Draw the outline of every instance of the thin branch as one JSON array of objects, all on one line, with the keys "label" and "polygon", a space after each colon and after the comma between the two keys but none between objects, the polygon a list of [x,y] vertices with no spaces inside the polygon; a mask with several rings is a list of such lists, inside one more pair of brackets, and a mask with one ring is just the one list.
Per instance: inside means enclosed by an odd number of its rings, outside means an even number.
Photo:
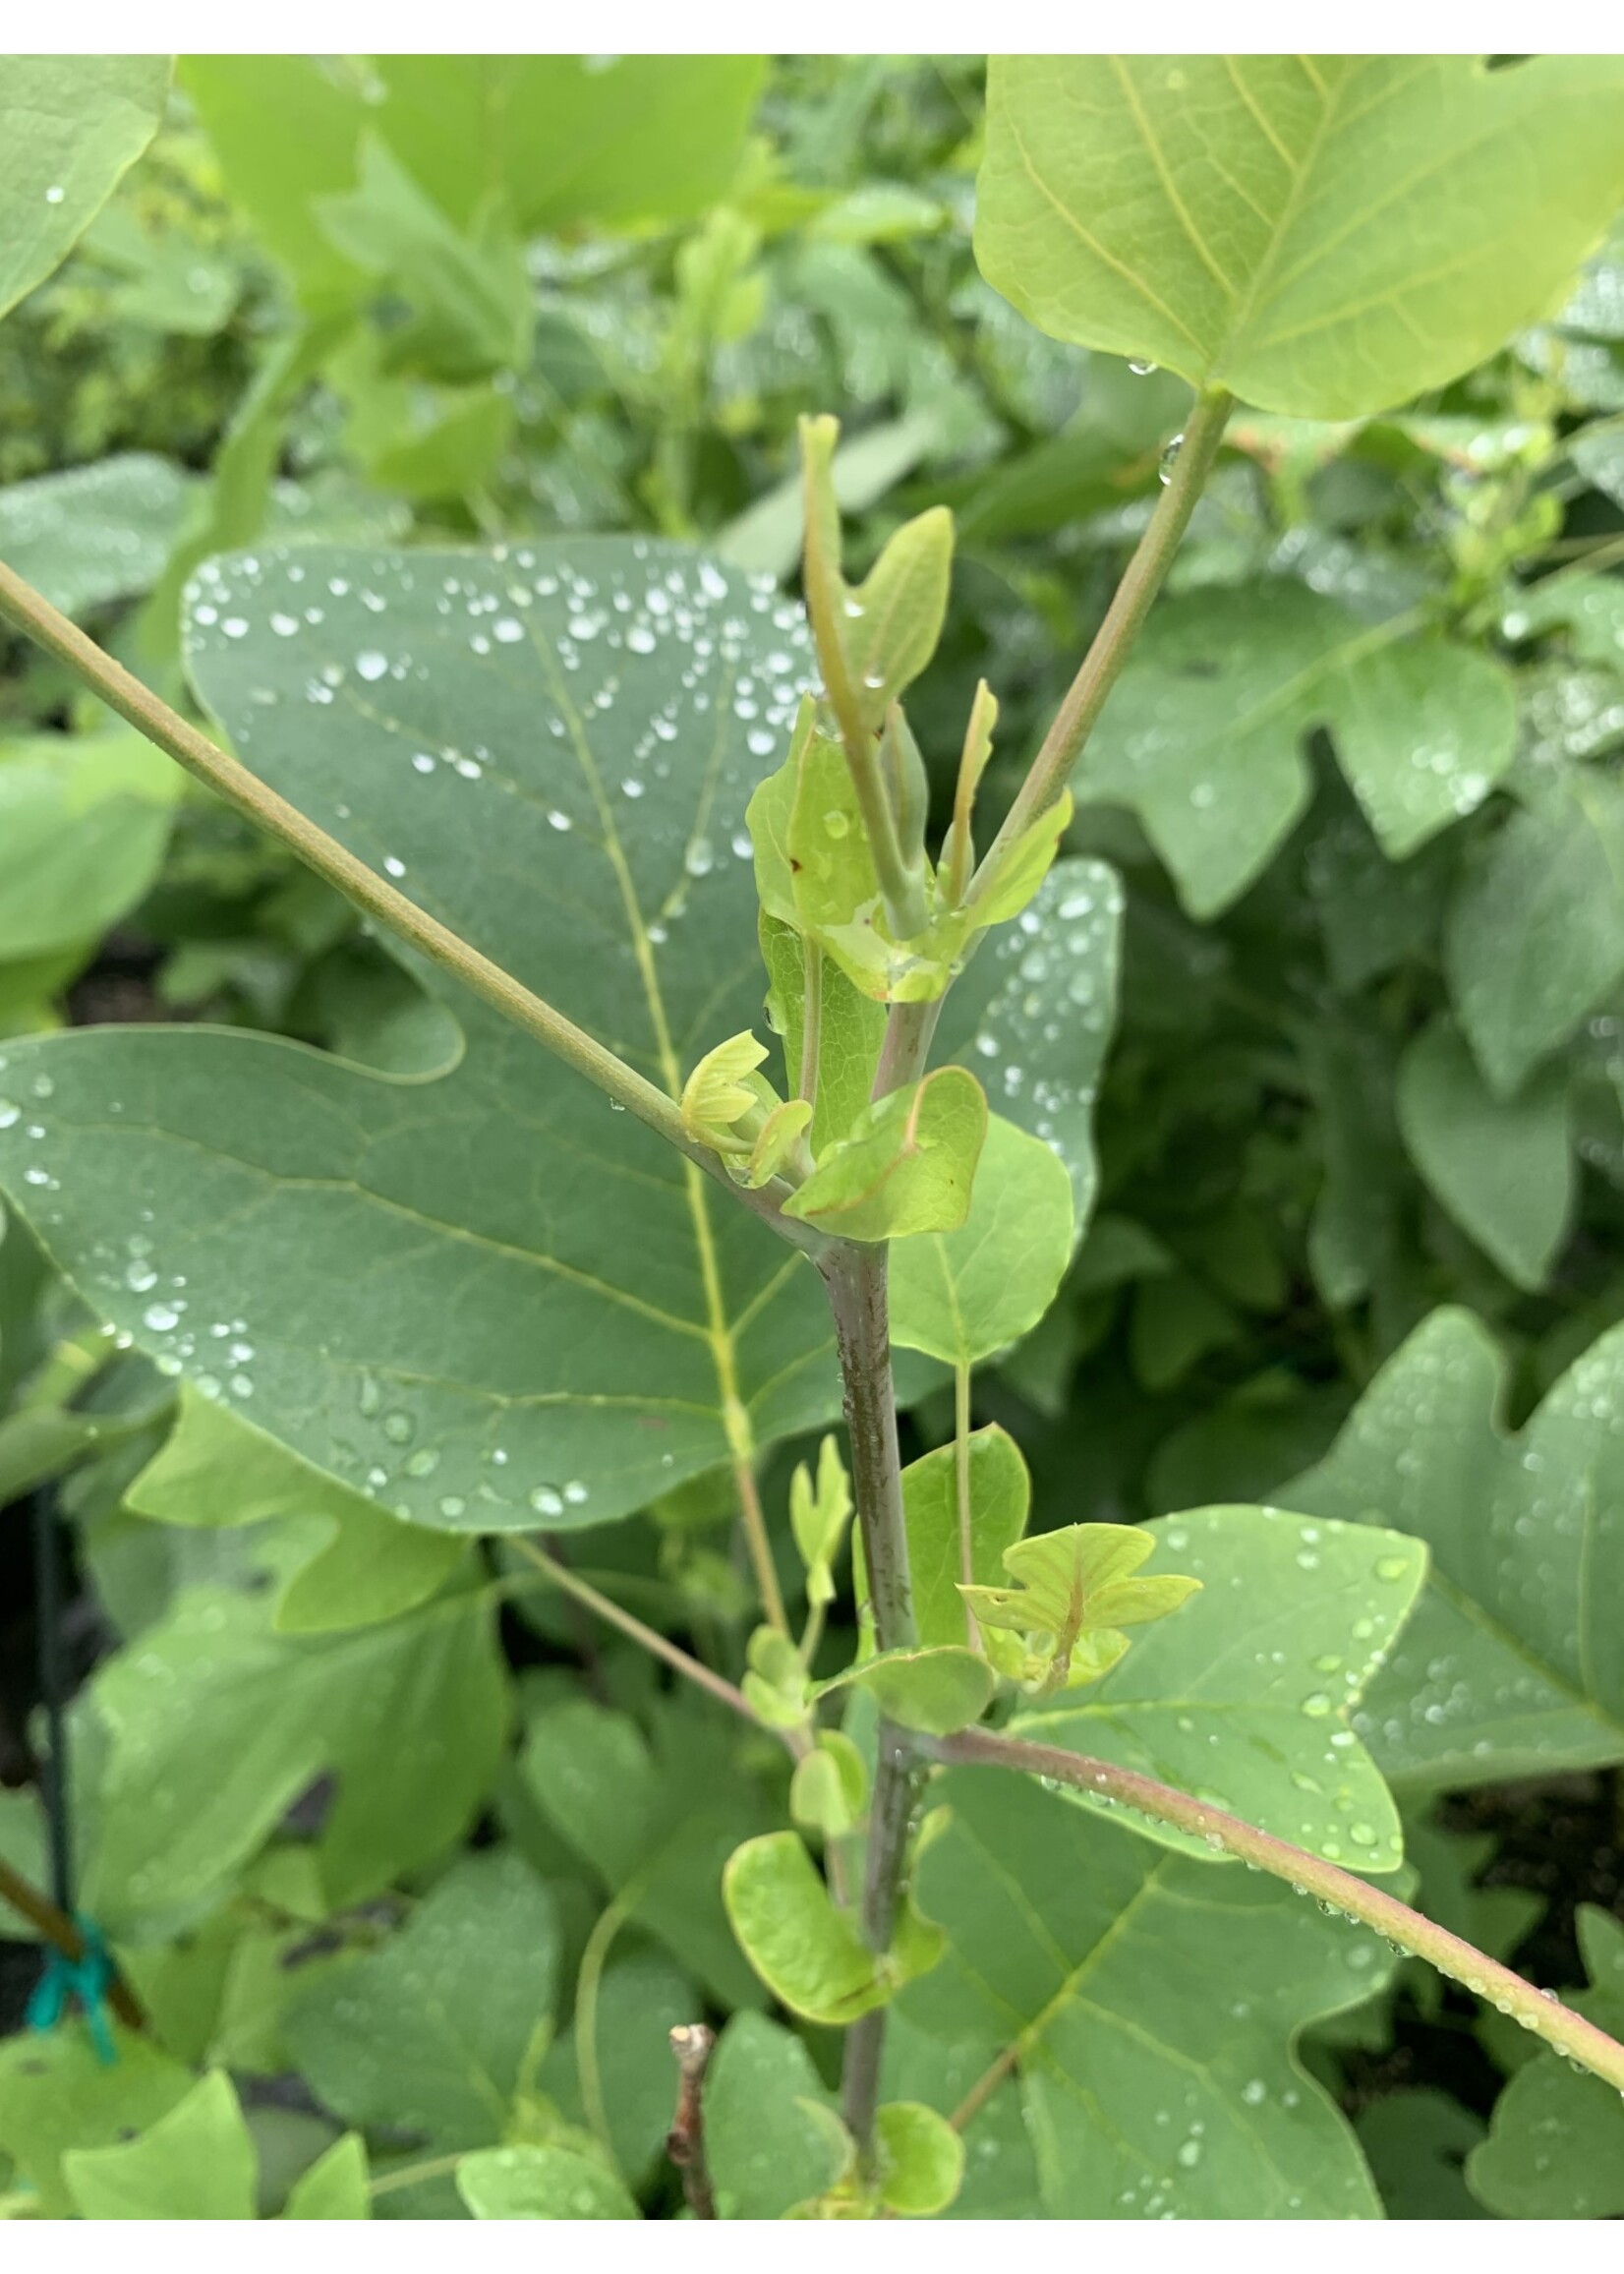
[{"label": "thin branch", "polygon": [[[1619,2090],[1624,2092],[1624,2047],[1580,2015],[1458,1937],[1359,1877],[1182,1791],[1108,1762],[976,1728],[942,1740],[919,1740],[923,1751],[944,1764],[995,1767],[1043,1777],[1109,1799],[1201,1838],[1214,1852],[1234,1855],[1370,1928],[1481,1998]],[[965,2123],[998,2081],[982,2079],[954,2120]],[[1015,2055],[1000,2056],[1006,2073]]]},{"label": "thin branch", "polygon": [[715,2042],[715,2033],[704,2023],[676,2026],[667,2033],[679,2074],[678,2096],[672,2124],[667,2137],[667,2154],[681,2176],[685,2197],[695,2219],[714,2220],[718,2216],[706,2157],[703,2099],[704,2082]]},{"label": "thin branch", "polygon": [[[87,1952],[84,1938],[73,1919],[0,1857],[0,1898],[27,1919],[44,1939],[73,1962],[82,1959]],[[108,2004],[120,2021],[133,2030],[143,2031],[148,2026],[145,2012],[122,1977],[115,1972],[107,1990]]]},{"label": "thin branch", "polygon": [[[527,1557],[556,1586],[755,1726],[764,1726],[739,1689],[612,1601],[523,1535],[508,1535],[508,1544]],[[786,1732],[777,1732],[787,1740]]]},{"label": "thin branch", "polygon": [[788,1635],[789,1627],[752,1460],[741,1455],[733,1461],[733,1474],[749,1554],[763,1607],[768,1622],[780,1632]]},{"label": "thin branch", "polygon": [[1197,397],[1172,465],[1170,477],[1100,627],[991,848],[972,879],[966,898],[972,901],[1003,853],[1058,797],[1111,691],[1167,574],[1216,456],[1234,398],[1216,389]]},{"label": "thin branch", "polygon": [[754,1192],[733,1184],[717,1154],[687,1135],[673,1099],[386,881],[145,687],[6,565],[0,562],[0,614],[60,660],[124,720],[258,826],[279,840],[368,914],[455,977],[652,1129],[787,1239],[814,1253],[826,1243],[782,1214],[769,1190]]}]

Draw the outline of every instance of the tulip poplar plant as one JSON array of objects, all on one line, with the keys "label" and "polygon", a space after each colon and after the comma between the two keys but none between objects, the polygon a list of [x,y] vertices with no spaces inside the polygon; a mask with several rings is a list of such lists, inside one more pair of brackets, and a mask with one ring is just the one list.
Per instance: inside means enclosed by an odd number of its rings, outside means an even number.
[{"label": "tulip poplar plant", "polygon": [[[391,1072],[243,1030],[159,1025],[64,1030],[0,1047],[0,1187],[109,1332],[178,1385],[178,1420],[127,1487],[131,1508],[183,1529],[293,1516],[250,1587],[205,1585],[159,1655],[133,1651],[98,1697],[114,1768],[87,1791],[86,1912],[112,1937],[123,2005],[102,2066],[78,2020],[0,2052],[31,2079],[32,2130],[0,2088],[16,2206],[52,2216],[252,2215],[259,2139],[180,1983],[211,1949],[235,1984],[244,2070],[271,2065],[247,2008],[297,1937],[330,1939],[271,2034],[344,2130],[296,2181],[285,2216],[638,2217],[652,2104],[694,2216],[1376,2216],[1352,2133],[1292,2057],[1296,2033],[1414,1955],[1521,2024],[1564,2087],[1624,2094],[1624,2046],[1412,1904],[1400,1819],[1360,1706],[1427,1734],[1426,1662],[1479,1649],[1480,1745],[1516,1773],[1520,1715],[1624,1716],[1619,1511],[1570,1514],[1594,1392],[1553,1392],[1541,1501],[1484,1461],[1453,1534],[1406,1463],[1477,1351],[1440,1335],[1277,1505],[1203,1504],[1151,1522],[1028,1528],[1029,1477],[1014,1438],[971,1415],[974,1370],[1039,1327],[1073,1262],[1095,1194],[1090,1109],[1113,1017],[1121,882],[1066,842],[1096,728],[1119,702],[1170,857],[1227,785],[1185,764],[1183,714],[1140,701],[1133,660],[1237,408],[1328,429],[1440,388],[1560,302],[1624,200],[1624,65],[1614,59],[1075,57],[993,61],[974,244],[984,278],[1041,332],[1187,381],[1190,400],[1131,559],[1049,729],[999,805],[1000,689],[981,682],[963,719],[944,826],[909,707],[933,666],[954,578],[954,517],[936,505],[897,528],[859,577],[843,554],[835,416],[801,419],[802,595],[665,538],[567,536],[469,549],[265,545],[203,561],[184,592],[185,663],[204,731],[3,567],[0,612],[119,716],[348,898],[421,985],[426,1048]],[[519,1598],[646,1651],[664,1736],[542,1670],[499,1844],[435,1875],[502,1756],[490,1622]],[[699,1629],[680,1641],[571,1552],[579,1529],[683,1519],[719,1491],[734,1497],[754,1600],[742,1662]],[[173,1656],[239,1670],[231,1726],[162,1733]],[[560,1912],[523,1855],[565,1848],[608,1892],[597,1919]],[[1459,778],[1425,774],[1393,787],[1402,850],[1459,808]],[[934,1389],[953,1401],[952,1438],[903,1467],[897,1410]],[[1537,1658],[1510,1652],[1501,1605],[1538,1564],[1550,1591]],[[320,1776],[337,1781],[315,1842],[265,1849],[286,1809]],[[822,1444],[764,1507],[763,1454],[809,1430]],[[322,1924],[404,1886],[410,1915],[346,1937]],[[210,1922],[227,1880],[261,1922],[251,1954]],[[632,2010],[673,2031],[676,2054],[614,2055]],[[1250,699],[1196,658],[1189,699],[1217,713]],[[1358,688],[1342,759],[1379,833],[1391,816],[1358,770]],[[1401,707],[1432,633],[1383,650]],[[855,1655],[831,1664],[829,1618],[851,1587]],[[80,194],[114,129],[88,119]]]}]

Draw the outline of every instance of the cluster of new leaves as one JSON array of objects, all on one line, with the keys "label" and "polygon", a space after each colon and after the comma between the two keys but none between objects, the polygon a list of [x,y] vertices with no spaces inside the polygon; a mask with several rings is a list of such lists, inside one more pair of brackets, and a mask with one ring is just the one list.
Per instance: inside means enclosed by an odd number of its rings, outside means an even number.
[{"label": "cluster of new leaves", "polygon": [[[962,1769],[932,1777],[889,1944],[857,1923],[881,1721],[928,1746],[979,1721],[1165,1783],[1379,1881],[1498,1954],[1530,1920],[1424,1813],[1434,1793],[1624,1759],[1617,1481],[1624,1262],[1615,751],[1624,732],[1618,248],[1568,286],[1622,199],[1619,68],[1609,59],[1019,59],[993,65],[975,247],[1026,327],[969,272],[947,134],[887,114],[885,63],[851,64],[843,115],[782,68],[744,145],[764,69],[752,59],[190,59],[181,80],[289,314],[207,481],[145,455],[0,492],[0,554],[80,615],[146,594],[149,653],[169,654],[183,586],[186,671],[201,709],[263,783],[662,1090],[727,1176],[820,1243],[887,1244],[915,1641],[879,1650],[840,1447],[834,1334],[808,1258],[437,968],[357,937],[341,904],[229,835],[122,729],[61,733],[49,681],[0,767],[0,1498],[54,1477],[115,1637],[73,1711],[83,1894],[151,2022],[104,2067],[83,2025],[0,2041],[0,2210],[56,2217],[626,2217],[672,2212],[670,2029],[725,2014],[704,2085],[708,2173],[719,2216],[1028,2216],[1608,2215],[1618,2099],[1481,2014],[1483,2048],[1512,2078],[1487,2132],[1455,2102],[1404,2093],[1345,2121],[1343,2059],[1438,1998],[1373,1937],[1100,1793]],[[976,828],[1072,670],[1189,394],[1237,392],[1228,455],[1065,798],[978,869]],[[58,262],[153,129],[162,66],[106,58],[87,81],[27,59],[1,67],[0,306]],[[226,1026],[47,1028],[103,929],[136,907],[168,949],[167,1000],[227,1005]],[[581,1582],[739,1684],[750,1720],[679,1693],[525,1560],[532,1533]],[[739,1468],[757,1465],[799,1637],[761,1613],[725,1542]],[[837,2114],[829,2032],[887,2016],[873,2154]],[[840,401],[885,414],[837,452],[833,420],[806,423],[804,485],[784,458],[812,348]],[[1581,1923],[1594,2017],[1617,2031],[1617,1933],[1599,1910]],[[111,209],[86,253],[162,297],[151,248]],[[0,1794],[0,1855],[39,1883],[45,1843],[32,1797]],[[897,1011],[936,1020],[927,1064],[875,1099]],[[290,435],[319,462],[337,432],[339,466],[275,485]],[[1567,570],[1528,579],[1574,508]],[[860,182],[858,146],[917,154]],[[846,581],[840,508],[868,512]],[[804,538],[805,612],[782,587]]]}]

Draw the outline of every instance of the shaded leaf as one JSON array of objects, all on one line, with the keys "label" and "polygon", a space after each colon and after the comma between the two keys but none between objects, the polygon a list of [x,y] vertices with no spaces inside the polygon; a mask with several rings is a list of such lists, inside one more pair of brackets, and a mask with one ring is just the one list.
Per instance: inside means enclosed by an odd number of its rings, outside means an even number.
[{"label": "shaded leaf", "polygon": [[121,452],[90,465],[58,471],[0,489],[0,557],[65,613],[77,617],[120,600],[147,592],[159,578],[191,512],[199,481],[168,460],[146,452]]},{"label": "shaded leaf", "polygon": [[[1466,2178],[1475,2195],[1499,2217],[1514,2219],[1607,2219],[1624,2214],[1624,2110],[1617,2090],[1552,2052],[1542,2051],[1513,2077],[1495,2105],[1489,2135],[1469,2157]],[[1578,1931],[1591,1988],[1568,2002],[1612,2035],[1624,2030],[1624,1926],[1600,1908],[1587,1904],[1578,1909]]]},{"label": "shaded leaf", "polygon": [[1394,1525],[1427,1543],[1433,1571],[1412,1623],[1373,1683],[1354,1723],[1387,1773],[1439,1787],[1624,1759],[1624,1638],[1610,1608],[1624,1583],[1624,1496],[1613,1483],[1621,1459],[1616,1416],[1624,1409],[1624,1331],[1604,1335],[1567,1371],[1518,1436],[1502,1429],[1508,1369],[1498,1346],[1471,1313],[1449,1308],[1432,1313],[1377,1374],[1323,1462],[1279,1490],[1294,1506],[1346,1522]]},{"label": "shaded leaf", "polygon": [[142,737],[124,729],[92,735],[43,734],[0,744],[0,960],[34,958],[88,940],[128,913],[154,883],[163,857],[183,782],[175,767]]},{"label": "shaded leaf", "polygon": [[779,2220],[793,2206],[822,2194],[840,2176],[843,2159],[838,2136],[812,2113],[821,2107],[832,2116],[827,2093],[803,2042],[787,2029],[758,2014],[735,2012],[720,2034],[705,2080],[706,2150],[720,2216],[725,2219]]},{"label": "shaded leaf", "polygon": [[462,1857],[383,1949],[346,1961],[295,2003],[283,2026],[294,2060],[321,2101],[354,2125],[404,2128],[438,2153],[500,2139],[550,2037],[554,2018],[560,1933],[551,1894],[516,1855],[496,1851]]},{"label": "shaded leaf", "polygon": [[1447,1022],[1435,1021],[1410,1044],[1400,1064],[1396,1095],[1399,1122],[1408,1149],[1435,1197],[1518,1286],[1533,1290],[1544,1284],[1568,1234],[1575,1197],[1576,1166],[1570,1146],[1567,1083],[1553,1069],[1533,1078],[1515,1098],[1499,1099],[1488,1089],[1464,1042]]},{"label": "shaded leaf", "polygon": [[902,1726],[935,1735],[946,1735],[976,1722],[990,1704],[996,1685],[993,1669],[978,1654],[959,1645],[917,1650],[896,1649],[859,1662],[843,1673],[818,1684],[814,1695],[821,1697],[853,1685],[872,1693],[885,1716]]},{"label": "shaded leaf", "polygon": [[1389,858],[1402,858],[1484,799],[1514,754],[1515,713],[1507,673],[1483,656],[1431,635],[1397,637],[1292,579],[1181,595],[1159,608],[1112,695],[1078,785],[1078,797],[1130,805],[1170,868],[1188,911],[1202,918],[1223,910],[1259,875],[1308,803],[1312,785],[1302,745],[1312,727],[1329,729],[1343,771]]}]

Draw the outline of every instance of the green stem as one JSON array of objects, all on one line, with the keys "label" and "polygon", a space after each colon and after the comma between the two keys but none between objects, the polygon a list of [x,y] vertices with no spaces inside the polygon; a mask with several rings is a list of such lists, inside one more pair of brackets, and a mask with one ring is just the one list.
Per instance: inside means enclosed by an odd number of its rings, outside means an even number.
[{"label": "green stem", "polygon": [[763,1726],[739,1689],[619,1605],[522,1535],[511,1535],[508,1544],[532,1561],[554,1585],[691,1681],[756,1726]]},{"label": "green stem", "polygon": [[615,2162],[598,2054],[597,2033],[597,2007],[602,1978],[611,1943],[632,1912],[625,1893],[609,1903],[597,1921],[584,1948],[577,1977],[574,2016],[576,2067],[583,2108],[589,2126],[613,2166]]},{"label": "green stem", "polygon": [[992,875],[999,857],[1060,795],[1162,585],[1214,462],[1234,399],[1221,389],[1199,394],[1179,443],[1168,481],[1102,623],[991,848],[973,878],[966,897],[973,900],[982,881]]},{"label": "green stem", "polygon": [[[924,1751],[943,1764],[995,1767],[1043,1777],[1118,1803],[1200,1838],[1209,1847],[1263,1870],[1368,1927],[1495,2007],[1620,2091],[1624,2091],[1624,2047],[1580,2015],[1458,1937],[1359,1877],[1180,1790],[1108,1762],[976,1728],[942,1740],[919,1740]],[[972,2097],[977,2108],[987,2095],[977,2087]]]},{"label": "green stem", "polygon": [[[971,1394],[971,1367],[961,1362],[955,1369],[955,1444],[957,1502],[960,1578],[967,1586],[974,1583],[971,1482],[970,1477]],[[979,1629],[973,1611],[964,1604],[970,1649],[981,1650]]]},{"label": "green stem", "polygon": [[607,1093],[796,1245],[809,1247],[806,1229],[782,1216],[772,1195],[735,1186],[716,1153],[687,1135],[673,1099],[379,876],[150,691],[7,566],[0,562],[0,613],[62,662],[123,719],[244,815],[280,841],[369,915],[414,947]]}]

